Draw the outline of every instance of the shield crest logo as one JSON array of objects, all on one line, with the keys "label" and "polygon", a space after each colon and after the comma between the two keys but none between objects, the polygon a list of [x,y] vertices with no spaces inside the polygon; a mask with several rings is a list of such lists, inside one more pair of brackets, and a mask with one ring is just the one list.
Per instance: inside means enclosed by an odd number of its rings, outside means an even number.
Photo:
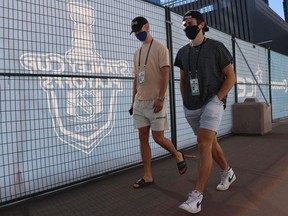
[{"label": "shield crest logo", "polygon": [[[86,91],[88,90],[69,92],[70,91],[65,92],[67,100],[63,105],[62,94],[60,98],[57,94],[57,90],[46,90],[47,96],[49,103],[49,110],[52,118],[54,129],[57,135],[63,142],[72,146],[86,153],[90,153],[99,144],[101,140],[111,132],[114,124],[114,113],[113,109],[117,101],[117,95],[120,89],[111,89],[109,90],[105,89],[107,97],[103,98],[102,94],[96,90]],[[108,108],[104,109],[104,104]]]}]

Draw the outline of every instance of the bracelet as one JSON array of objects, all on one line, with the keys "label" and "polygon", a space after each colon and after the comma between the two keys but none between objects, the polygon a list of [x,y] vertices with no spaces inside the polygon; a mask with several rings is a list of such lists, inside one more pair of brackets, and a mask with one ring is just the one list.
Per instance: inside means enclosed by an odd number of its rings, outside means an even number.
[{"label": "bracelet", "polygon": [[158,96],[157,99],[158,100],[162,102],[164,102],[165,98],[164,96]]}]

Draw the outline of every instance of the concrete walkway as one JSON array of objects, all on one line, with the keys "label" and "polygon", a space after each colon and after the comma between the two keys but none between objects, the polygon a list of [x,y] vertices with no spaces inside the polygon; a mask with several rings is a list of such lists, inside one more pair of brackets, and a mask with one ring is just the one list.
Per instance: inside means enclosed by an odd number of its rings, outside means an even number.
[{"label": "concrete walkway", "polygon": [[[115,216],[185,216],[191,214],[179,209],[178,205],[187,199],[187,195],[193,188],[195,181],[198,153],[196,148],[185,152],[188,169],[185,175],[179,175],[173,158],[169,157],[152,162],[155,184],[144,189],[132,189],[132,183],[143,175],[142,167],[138,167],[117,173],[112,175],[51,194],[39,197],[20,203],[0,209],[0,216]],[[273,131],[263,136],[231,136],[220,140],[226,155],[238,178],[227,192],[218,192],[215,188],[220,179],[218,167],[214,166],[204,195],[202,206],[202,211],[196,215],[199,216],[288,216],[288,203],[287,199],[288,189],[288,120],[273,123]],[[189,158],[190,154],[197,158]]]}]

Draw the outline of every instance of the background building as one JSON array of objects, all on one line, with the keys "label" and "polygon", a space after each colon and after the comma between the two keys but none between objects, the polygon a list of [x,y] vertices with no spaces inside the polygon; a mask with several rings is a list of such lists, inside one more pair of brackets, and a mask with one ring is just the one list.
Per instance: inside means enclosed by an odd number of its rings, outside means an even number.
[{"label": "background building", "polygon": [[283,0],[283,4],[284,12],[285,21],[288,22],[288,0]]},{"label": "background building", "polygon": [[[205,0],[197,0],[199,1],[191,0],[180,1],[174,0],[175,1],[167,0],[165,1],[161,0],[162,4],[171,7],[173,11],[182,15],[188,10],[192,9],[197,10],[203,13],[207,23],[210,26],[231,35],[235,35],[236,37],[252,43],[259,44],[268,47],[277,52],[288,55],[288,44],[287,40],[288,36],[288,23],[286,22],[267,5],[269,5],[268,0],[222,0],[224,1],[214,0],[207,1]],[[288,20],[288,9],[287,0],[283,0],[283,4],[285,12],[285,19]]]}]

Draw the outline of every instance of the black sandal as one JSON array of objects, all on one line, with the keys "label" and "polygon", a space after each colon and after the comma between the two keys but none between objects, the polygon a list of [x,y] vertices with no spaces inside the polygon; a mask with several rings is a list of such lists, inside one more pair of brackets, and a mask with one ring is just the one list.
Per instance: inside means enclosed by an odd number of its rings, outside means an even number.
[{"label": "black sandal", "polygon": [[187,167],[185,158],[183,152],[180,151],[182,155],[183,159],[183,161],[182,161],[178,163],[177,162],[177,167],[180,174],[182,175],[187,171]]},{"label": "black sandal", "polygon": [[154,181],[150,182],[147,182],[143,179],[145,178],[142,178],[140,179],[134,183],[133,188],[137,189],[141,188],[154,184]]}]

